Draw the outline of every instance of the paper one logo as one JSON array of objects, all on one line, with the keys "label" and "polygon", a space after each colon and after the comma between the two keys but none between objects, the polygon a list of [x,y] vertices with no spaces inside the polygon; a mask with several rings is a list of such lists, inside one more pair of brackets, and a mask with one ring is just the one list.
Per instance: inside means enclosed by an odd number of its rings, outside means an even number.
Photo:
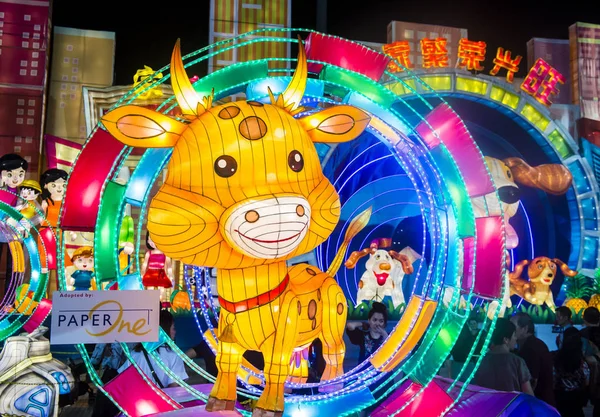
[{"label": "paper one logo", "polygon": [[[65,314],[60,314],[58,318],[58,326],[60,327],[64,325],[68,327],[72,325],[77,326],[83,326],[91,324],[92,328],[102,327],[104,330],[92,331],[86,328],[86,332],[91,336],[103,336],[115,331],[119,333],[124,331],[137,336],[142,336],[148,334],[151,330],[149,327],[150,313],[151,309],[147,309],[148,318],[139,318],[133,324],[123,318],[123,313],[130,311],[122,306],[120,302],[113,300],[107,300],[96,305],[87,312],[80,312],[79,310],[69,311],[64,311]],[[140,309],[133,309],[133,311],[140,311]],[[67,313],[71,313],[70,317]]]},{"label": "paper one logo", "polygon": [[158,342],[159,291],[127,291],[78,291],[76,292],[60,292],[52,298],[54,302],[53,306],[51,340],[54,344],[117,342]]}]

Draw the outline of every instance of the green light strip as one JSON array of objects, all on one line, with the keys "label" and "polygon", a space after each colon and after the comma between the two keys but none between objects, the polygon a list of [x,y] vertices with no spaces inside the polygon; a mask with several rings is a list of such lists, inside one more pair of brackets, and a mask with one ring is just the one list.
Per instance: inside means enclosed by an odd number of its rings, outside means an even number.
[{"label": "green light strip", "polygon": [[375,83],[368,77],[347,70],[343,70],[333,66],[326,66],[321,72],[320,79],[348,88],[353,91],[359,92],[371,100],[377,103],[384,109],[389,109],[396,100],[395,96],[388,90],[380,85]]},{"label": "green light strip", "polygon": [[115,252],[118,247],[119,230],[119,226],[122,221],[121,208],[124,204],[125,186],[112,181],[108,181],[101,199],[100,209],[99,209],[94,237],[95,274],[98,286],[100,287],[102,282],[114,280],[118,278],[119,265],[118,261],[118,257]]},{"label": "green light strip", "polygon": [[[48,277],[47,273],[43,273],[39,270],[39,276],[36,285],[31,291],[33,291],[33,297],[25,297],[15,305],[14,310],[3,317],[0,322],[10,321],[10,317],[16,316],[16,320],[11,321],[8,325],[3,327],[0,331],[0,341],[4,340],[20,330],[31,318],[34,314],[24,315],[16,312],[19,308],[27,310],[35,303],[39,303],[45,295],[48,281]],[[3,202],[0,202],[0,213],[15,221],[15,226],[9,222],[4,222],[5,226],[11,229],[12,233],[19,235],[21,232],[14,227],[25,219],[32,228],[28,239],[33,239],[33,233],[37,234],[37,228],[32,223],[13,207]],[[28,245],[21,245],[24,251],[24,255]],[[40,238],[36,239],[41,243],[45,252],[45,247]],[[30,259],[34,255],[27,250]],[[42,214],[39,210],[35,209],[37,214]],[[9,247],[7,251],[11,250]]]}]

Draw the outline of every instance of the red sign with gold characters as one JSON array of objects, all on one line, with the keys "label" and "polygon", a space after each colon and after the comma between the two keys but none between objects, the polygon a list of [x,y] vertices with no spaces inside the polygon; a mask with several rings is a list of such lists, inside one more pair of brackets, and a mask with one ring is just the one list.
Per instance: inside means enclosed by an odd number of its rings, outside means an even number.
[{"label": "red sign with gold characters", "polygon": [[559,83],[564,84],[565,80],[565,77],[541,58],[539,58],[529,72],[525,80],[521,85],[521,89],[531,95],[539,102],[547,106],[551,106],[550,95],[558,93],[557,84]]},{"label": "red sign with gold characters", "polygon": [[[521,85],[521,89],[532,96],[539,102],[547,106],[551,106],[550,96],[558,93],[558,83],[565,83],[565,77],[542,59],[538,59],[529,72],[526,79]],[[470,71],[483,71],[482,63],[485,59],[487,44],[482,41],[472,41],[463,37],[459,42],[457,67],[466,69]],[[449,61],[446,38],[439,37],[434,39],[424,38],[420,40],[423,68],[444,68],[449,66]],[[408,41],[399,41],[389,44],[383,45],[383,52],[397,61],[388,63],[389,72],[400,72],[415,67],[410,59],[411,49]],[[506,70],[506,82],[513,83],[515,74],[519,71],[522,56],[518,55],[513,58],[510,50],[499,47],[493,60],[494,67],[488,72],[495,77],[501,70]]]}]

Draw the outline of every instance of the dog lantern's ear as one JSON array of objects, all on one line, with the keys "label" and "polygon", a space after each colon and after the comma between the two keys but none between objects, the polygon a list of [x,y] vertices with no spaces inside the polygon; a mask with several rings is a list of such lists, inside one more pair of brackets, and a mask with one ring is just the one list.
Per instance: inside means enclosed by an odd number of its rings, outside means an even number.
[{"label": "dog lantern's ear", "polygon": [[569,277],[573,277],[577,275],[577,271],[572,270],[562,261],[560,259],[554,258],[552,261],[556,264],[560,266],[560,268],[564,275]]},{"label": "dog lantern's ear", "polygon": [[344,264],[348,269],[353,269],[358,261],[360,259],[373,253],[374,251],[372,247],[368,248],[366,248],[359,251],[353,251],[350,255],[349,257]]},{"label": "dog lantern's ear", "polygon": [[411,274],[414,272],[414,268],[408,256],[403,254],[399,254],[398,252],[391,250],[390,249],[389,253],[391,257],[399,261],[405,274]]},{"label": "dog lantern's ear", "polygon": [[564,165],[558,164],[548,164],[540,165],[536,167],[532,167],[526,163],[523,159],[517,158],[507,158],[503,162],[511,169],[515,182],[530,187],[540,189],[550,194],[557,195],[563,195],[571,186],[573,178],[571,173]]}]

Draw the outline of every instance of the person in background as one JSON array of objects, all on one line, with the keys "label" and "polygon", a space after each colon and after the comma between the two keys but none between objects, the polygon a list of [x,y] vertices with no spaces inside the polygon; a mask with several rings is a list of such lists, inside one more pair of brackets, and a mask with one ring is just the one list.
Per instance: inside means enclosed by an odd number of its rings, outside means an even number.
[{"label": "person in background", "polygon": [[564,331],[560,349],[556,353],[554,359],[554,389],[557,407],[562,417],[584,417],[583,407],[587,404],[587,388],[589,383],[590,371],[582,352],[583,347],[581,337],[579,331],[575,328],[571,326]]},{"label": "person in background", "polygon": [[373,302],[372,306],[368,314],[368,322],[348,322],[346,326],[347,333],[351,343],[360,347],[360,351],[358,360],[359,364],[373,354],[384,342],[388,335],[386,329],[388,317],[387,309],[385,305],[379,302]]},{"label": "person in background", "polygon": [[[169,375],[162,368],[144,349],[141,343],[136,345],[131,353],[131,357],[138,367],[142,370],[149,380],[153,382],[161,388],[178,386],[177,382]],[[167,345],[162,345],[155,350],[160,360],[178,377],[182,380],[188,379],[183,360]],[[160,310],[160,326],[173,340],[176,335],[173,317],[167,310]],[[120,374],[131,365],[128,360],[117,370]]]},{"label": "person in background", "polygon": [[479,342],[472,355],[470,358],[467,369],[461,372],[468,358],[471,351],[477,340],[477,337],[480,331],[478,323],[475,317],[470,317],[460,333],[456,342],[451,351],[452,360],[450,363],[450,376],[453,380],[460,376],[460,381],[464,382],[466,378],[470,376],[472,370],[474,369],[475,363],[481,353],[481,349],[484,339],[485,338],[480,338]]},{"label": "person in background", "polygon": [[556,324],[562,328],[562,332],[557,335],[556,340],[556,346],[560,349],[563,338],[564,331],[569,328],[573,327],[572,322],[572,313],[571,309],[565,306],[561,306],[556,309],[555,313],[556,317]]},{"label": "person in background", "polygon": [[483,387],[499,391],[516,391],[531,395],[534,395],[530,382],[531,375],[524,360],[510,351],[514,349],[516,343],[516,327],[512,322],[505,318],[499,318],[496,323],[491,338],[491,345],[475,375],[474,384]]},{"label": "person in background", "polygon": [[207,342],[202,338],[201,342],[197,345],[187,350],[185,353],[190,359],[203,359],[207,373],[216,378],[218,373],[218,369],[216,365],[216,355],[211,349]]},{"label": "person in background", "polygon": [[[600,345],[600,311],[595,307],[587,307],[583,314],[583,320],[584,328],[579,332],[585,344],[586,340],[591,348],[589,352],[584,352],[585,359],[590,369],[589,399],[593,405],[593,417],[600,417],[600,357],[597,350]],[[596,352],[591,352],[592,349],[596,349]]]},{"label": "person in background", "polygon": [[[101,381],[104,385],[118,375],[118,369],[124,364],[126,357],[120,343],[109,343],[105,344],[97,344],[94,350],[91,358],[91,362],[98,370],[102,371]],[[92,417],[101,417],[114,416],[118,414],[119,410],[107,396],[102,391],[98,390],[94,405]]]},{"label": "person in background", "polygon": [[595,307],[589,307],[584,310],[583,317],[583,322],[584,328],[580,332],[581,337],[588,340],[595,348],[600,348],[600,311]]},{"label": "person in background", "polygon": [[552,355],[544,342],[535,336],[535,326],[531,317],[527,313],[519,312],[512,316],[510,320],[516,326],[516,334],[518,347],[516,352],[525,362],[531,375],[531,385],[536,397],[555,407],[556,405],[553,387],[553,360]]}]

